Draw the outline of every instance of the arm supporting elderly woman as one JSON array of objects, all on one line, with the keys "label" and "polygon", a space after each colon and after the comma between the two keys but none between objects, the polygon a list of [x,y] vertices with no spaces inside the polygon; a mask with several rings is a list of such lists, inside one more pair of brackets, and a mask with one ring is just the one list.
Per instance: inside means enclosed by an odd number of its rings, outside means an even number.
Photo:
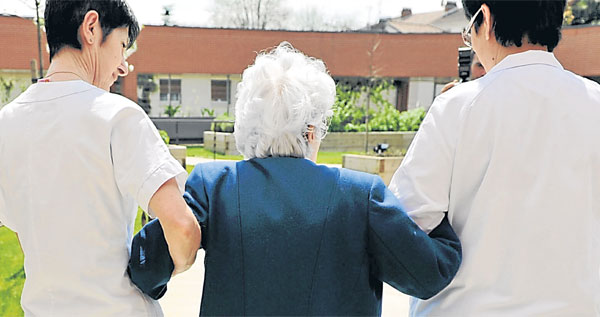
[{"label": "arm supporting elderly woman", "polygon": [[378,278],[404,293],[423,299],[429,298],[435,295],[449,284],[457,272],[462,259],[461,245],[446,216],[438,226],[428,235],[415,224],[402,209],[399,201],[385,186],[380,178],[375,178],[371,189],[369,207],[369,249],[375,259],[376,273]]},{"label": "arm supporting elderly woman", "polygon": [[[456,273],[461,261],[461,248],[459,240],[446,219],[428,235],[419,229],[403,210],[399,201],[385,186],[380,178],[371,175],[345,170],[341,170],[328,218],[340,220],[335,222],[327,221],[324,225],[328,233],[322,237],[321,255],[308,254],[303,258],[309,262],[315,261],[326,267],[311,273],[315,276],[306,276],[307,280],[316,279],[325,284],[344,282],[329,279],[340,274],[328,275],[332,266],[337,267],[342,265],[344,257],[355,253],[348,251],[364,248],[369,258],[371,276],[387,283],[406,294],[424,299],[432,297],[448,285]],[[132,280],[141,290],[154,298],[162,296],[173,269],[171,264],[167,245],[163,241],[159,222],[151,222],[133,239],[133,250],[129,267]],[[204,174],[202,168],[197,168],[189,177],[185,197],[202,226],[208,225],[209,193],[221,193],[232,190],[237,193],[235,189],[224,189],[224,181],[216,181],[220,176],[222,168],[211,168],[212,174]],[[210,228],[203,227],[202,248],[208,248]],[[346,233],[355,232],[355,237],[344,236],[344,231],[339,231],[341,226],[354,228]],[[324,290],[319,287],[314,290],[316,298],[332,296],[319,293]],[[351,244],[342,246],[333,241],[338,238]],[[310,243],[315,237],[306,237],[306,243]],[[243,166],[262,164],[257,162],[249,163]],[[262,232],[263,238],[273,233]],[[212,185],[204,186],[205,180]],[[328,183],[328,178],[323,178],[324,183]],[[232,250],[219,250],[226,253]],[[212,215],[218,218],[224,215]]]}]

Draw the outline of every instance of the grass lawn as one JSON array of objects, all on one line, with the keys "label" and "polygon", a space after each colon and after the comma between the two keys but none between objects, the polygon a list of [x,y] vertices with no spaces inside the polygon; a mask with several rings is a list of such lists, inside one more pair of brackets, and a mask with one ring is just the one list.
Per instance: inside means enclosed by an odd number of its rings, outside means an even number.
[{"label": "grass lawn", "polygon": [[23,254],[21,250],[15,233],[5,227],[1,227],[0,230],[0,316],[23,316],[23,312],[20,306],[20,298],[24,282],[25,275],[23,268]]},{"label": "grass lawn", "polygon": [[[362,152],[319,152],[317,159],[317,163],[322,164],[342,164],[342,154],[359,154]],[[187,156],[207,158],[213,158],[213,152],[201,146],[191,146],[187,148]],[[216,159],[241,160],[244,158],[240,155],[223,155],[216,153]]]},{"label": "grass lawn", "polygon": [[202,146],[188,146],[187,149],[187,156],[195,157],[210,158],[216,157],[216,159],[237,160],[242,160],[244,156],[238,155],[224,155],[217,153],[215,157],[213,153],[213,152],[207,149],[206,149]]},{"label": "grass lawn", "polygon": [[321,150],[318,154],[317,159],[317,163],[320,164],[342,164],[342,155],[345,154],[362,154],[362,152],[321,152]]}]

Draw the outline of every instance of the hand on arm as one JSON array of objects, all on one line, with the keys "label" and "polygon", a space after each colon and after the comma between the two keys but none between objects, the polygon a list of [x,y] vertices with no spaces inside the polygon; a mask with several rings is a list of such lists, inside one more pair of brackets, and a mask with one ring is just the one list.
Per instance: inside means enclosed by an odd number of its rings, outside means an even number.
[{"label": "hand on arm", "polygon": [[195,217],[183,199],[174,177],[163,184],[150,199],[149,207],[159,219],[164,232],[165,239],[168,245],[169,251],[175,267],[172,275],[175,275],[185,271],[191,267],[195,260],[196,254],[200,246],[201,238],[201,234],[199,225]]}]

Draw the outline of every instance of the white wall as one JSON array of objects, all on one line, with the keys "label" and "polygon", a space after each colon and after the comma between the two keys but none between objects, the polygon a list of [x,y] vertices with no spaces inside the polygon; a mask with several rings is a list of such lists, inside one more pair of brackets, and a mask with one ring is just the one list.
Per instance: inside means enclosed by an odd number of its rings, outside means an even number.
[{"label": "white wall", "polygon": [[[173,106],[181,105],[181,111],[175,116],[184,116],[186,117],[202,115],[202,109],[206,108],[215,110],[215,115],[224,114],[227,110],[228,102],[216,102],[211,100],[211,80],[226,80],[228,75],[196,74],[172,74],[171,79],[181,79],[181,101],[172,101]],[[165,117],[164,112],[169,102],[160,100],[160,86],[157,90],[150,95],[151,105],[152,107],[150,116]],[[237,89],[237,85],[241,79],[241,75],[237,74],[229,75],[231,83],[231,100],[229,106],[229,111],[233,116]],[[158,86],[160,79],[169,79],[169,74],[154,74],[154,79]],[[138,95],[140,95],[139,88]]]},{"label": "white wall", "polygon": [[410,78],[409,87],[408,99],[408,103],[407,107],[409,110],[414,108],[421,107],[428,110],[432,103],[435,95],[435,81],[433,77],[417,77],[413,78]]},{"label": "white wall", "polygon": [[428,111],[435,97],[442,93],[440,92],[446,84],[456,79],[457,78],[445,77],[439,77],[435,78],[431,77],[422,77],[418,78],[410,78],[408,100],[408,104],[407,108],[410,110],[419,107],[421,107]]}]

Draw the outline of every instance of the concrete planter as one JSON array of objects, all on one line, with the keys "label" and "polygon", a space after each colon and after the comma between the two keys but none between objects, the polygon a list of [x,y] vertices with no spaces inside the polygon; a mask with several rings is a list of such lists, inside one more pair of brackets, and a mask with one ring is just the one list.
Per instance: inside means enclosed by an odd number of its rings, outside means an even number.
[{"label": "concrete planter", "polygon": [[[329,132],[321,143],[320,151],[329,152],[365,152],[365,132]],[[417,132],[369,132],[368,148],[370,152],[377,144],[384,143],[390,144],[389,151],[400,152],[405,153],[413,139],[416,133]]]},{"label": "concrete planter", "polygon": [[[321,144],[320,151],[325,152],[363,152],[365,149],[365,132],[329,132]],[[369,132],[369,150],[381,143],[386,143],[390,145],[389,150],[395,152],[401,152],[405,153],[417,132]],[[213,145],[216,140],[216,152],[220,154],[231,155],[240,155],[235,146],[235,139],[231,133],[204,131],[204,145],[206,149],[213,150]]]},{"label": "concrete planter", "polygon": [[379,175],[387,186],[390,182],[393,175],[402,162],[403,157],[386,157],[350,154],[343,154],[343,160],[342,167],[358,171]]},{"label": "concrete planter", "polygon": [[184,168],[186,167],[187,147],[185,146],[168,144],[168,148],[171,154],[177,161],[181,163],[181,164]]},{"label": "concrete planter", "polygon": [[221,132],[204,131],[204,148],[208,150],[213,151],[213,150],[217,153],[225,155],[241,155],[237,150],[233,133]]}]

